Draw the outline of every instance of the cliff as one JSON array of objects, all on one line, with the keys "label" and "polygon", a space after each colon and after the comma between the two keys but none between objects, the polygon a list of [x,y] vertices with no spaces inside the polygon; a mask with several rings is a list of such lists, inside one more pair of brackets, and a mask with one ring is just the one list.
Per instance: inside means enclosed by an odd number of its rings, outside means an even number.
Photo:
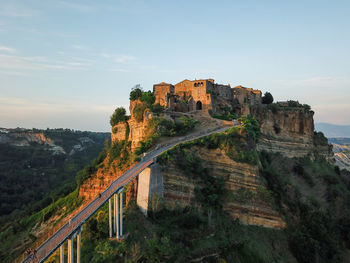
[{"label": "cliff", "polygon": [[260,125],[261,137],[257,146],[258,151],[278,152],[285,156],[290,158],[297,157],[303,157],[309,155],[313,155],[317,152],[318,155],[328,158],[330,153],[327,141],[323,144],[315,143],[314,124],[313,115],[315,114],[311,111],[305,111],[303,108],[299,109],[281,109],[276,111],[265,108],[257,112],[256,116]]},{"label": "cliff", "polygon": [[[200,161],[213,177],[225,179],[225,187],[226,193],[222,203],[224,211],[228,213],[234,218],[240,219],[243,223],[275,228],[285,228],[285,223],[279,214],[271,206],[268,201],[264,201],[265,196],[268,192],[264,185],[260,182],[260,178],[258,166],[234,161],[227,156],[223,150],[217,149],[209,149],[197,146],[191,148],[190,153],[200,157]],[[195,197],[195,188],[202,183],[188,177],[177,163],[173,161],[161,166],[164,183],[164,198],[170,207],[176,205],[184,206],[199,205]]]},{"label": "cliff", "polygon": [[112,127],[112,137],[111,135],[112,144],[118,141],[126,140],[131,142],[131,151],[135,150],[139,145],[140,147],[140,142],[144,140],[147,135],[147,129],[150,119],[152,119],[152,114],[148,109],[144,109],[144,111],[138,114],[142,116],[135,115],[134,111],[136,107],[142,107],[144,104],[139,100],[133,100],[135,101],[130,101],[130,105],[129,109],[131,114],[130,119],[125,122],[120,122]]},{"label": "cliff", "polygon": [[340,169],[345,169],[349,171],[350,171],[350,145],[344,145],[340,144],[332,143],[335,161],[336,161],[336,165],[339,166]]}]

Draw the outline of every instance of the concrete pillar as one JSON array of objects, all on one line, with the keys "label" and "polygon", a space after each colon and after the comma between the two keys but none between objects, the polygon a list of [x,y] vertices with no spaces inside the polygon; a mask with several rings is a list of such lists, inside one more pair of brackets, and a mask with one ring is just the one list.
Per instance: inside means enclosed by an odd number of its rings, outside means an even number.
[{"label": "concrete pillar", "polygon": [[121,191],[120,196],[120,229],[119,229],[120,231],[119,236],[122,237],[123,233],[123,191]]},{"label": "concrete pillar", "polygon": [[113,232],[112,223],[112,198],[110,198],[109,201],[109,236],[111,239],[112,235],[112,230]]},{"label": "concrete pillar", "polygon": [[79,229],[77,236],[77,263],[80,263],[80,255],[81,251],[80,253],[81,241],[81,229]]},{"label": "concrete pillar", "polygon": [[64,263],[64,242],[60,247],[60,263]]},{"label": "concrete pillar", "polygon": [[74,239],[73,236],[72,237],[68,239],[68,263],[74,263],[74,256],[73,243]]},{"label": "concrete pillar", "polygon": [[119,230],[120,232],[119,224],[120,220],[119,219],[119,196],[117,192],[115,195],[116,199],[115,197],[115,214],[116,230],[116,238],[119,239]]},{"label": "concrete pillar", "polygon": [[69,242],[68,240],[67,254],[67,262],[70,263],[70,256],[71,250],[69,248]]},{"label": "concrete pillar", "polygon": [[159,197],[163,197],[164,191],[163,176],[161,172],[160,165],[154,164],[149,167],[145,168],[138,176],[137,204],[142,212],[147,216],[147,212],[150,208],[150,202],[153,195],[155,195]]},{"label": "concrete pillar", "polygon": [[114,233],[116,233],[117,235],[118,229],[118,195],[116,194],[114,194],[114,209],[113,213],[114,221],[113,220]]}]

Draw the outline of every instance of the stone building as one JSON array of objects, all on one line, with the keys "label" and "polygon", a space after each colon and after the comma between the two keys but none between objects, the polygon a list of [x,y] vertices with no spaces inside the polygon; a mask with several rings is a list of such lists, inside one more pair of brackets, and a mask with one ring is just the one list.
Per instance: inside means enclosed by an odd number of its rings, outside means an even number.
[{"label": "stone building", "polygon": [[153,89],[156,99],[156,103],[159,103],[170,111],[187,112],[197,110],[201,110],[206,113],[210,112],[218,115],[222,109],[230,109],[240,115],[245,115],[250,113],[250,108],[257,105],[261,104],[261,91],[239,86],[232,88],[228,85],[214,83],[214,79],[210,79],[188,80],[186,79],[174,85],[163,82],[154,85]]}]

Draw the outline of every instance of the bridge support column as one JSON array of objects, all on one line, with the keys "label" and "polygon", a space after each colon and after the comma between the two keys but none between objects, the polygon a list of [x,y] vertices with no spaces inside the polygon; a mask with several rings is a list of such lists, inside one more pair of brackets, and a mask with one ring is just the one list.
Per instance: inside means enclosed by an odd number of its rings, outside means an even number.
[{"label": "bridge support column", "polygon": [[74,255],[73,244],[74,238],[73,236],[69,238],[68,241],[68,263],[74,263]]},{"label": "bridge support column", "polygon": [[109,201],[109,237],[112,238],[113,227],[112,226],[112,198],[110,198]]},{"label": "bridge support column", "polygon": [[116,238],[118,238],[119,228],[119,215],[118,211],[119,212],[118,206],[119,200],[117,192],[115,195],[114,193],[114,214],[113,212],[114,216],[114,233],[116,234]]},{"label": "bridge support column", "polygon": [[120,224],[119,231],[120,229],[119,237],[122,237],[123,235],[123,189],[120,194],[120,221],[119,219]]},{"label": "bridge support column", "polygon": [[60,263],[64,263],[64,242],[60,247]]},{"label": "bridge support column", "polygon": [[80,263],[80,255],[81,251],[80,253],[81,243],[81,229],[82,231],[81,227],[78,231],[77,238],[77,263]]}]

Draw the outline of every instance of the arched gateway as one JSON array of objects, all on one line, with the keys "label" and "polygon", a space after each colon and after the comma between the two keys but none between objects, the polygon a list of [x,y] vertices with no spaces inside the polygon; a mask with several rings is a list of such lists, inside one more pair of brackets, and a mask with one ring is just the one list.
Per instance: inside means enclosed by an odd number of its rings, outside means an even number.
[{"label": "arched gateway", "polygon": [[197,101],[196,106],[196,110],[202,110],[202,105],[201,101]]}]

